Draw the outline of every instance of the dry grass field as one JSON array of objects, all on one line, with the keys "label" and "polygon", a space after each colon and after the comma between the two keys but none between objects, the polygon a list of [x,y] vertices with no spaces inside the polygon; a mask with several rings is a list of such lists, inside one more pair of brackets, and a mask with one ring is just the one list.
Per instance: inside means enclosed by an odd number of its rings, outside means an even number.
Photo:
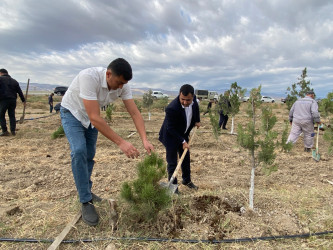
[{"label": "dry grass field", "polygon": [[[248,205],[248,198],[250,175],[250,162],[249,153],[237,145],[237,137],[224,131],[217,142],[212,133],[208,115],[202,117],[202,127],[198,130],[191,149],[192,181],[200,187],[197,192],[180,185],[181,196],[175,196],[169,209],[160,213],[156,222],[147,223],[128,218],[124,212],[119,197],[122,182],[136,179],[136,164],[144,158],[145,153],[138,134],[133,135],[127,139],[140,150],[141,156],[137,159],[129,159],[112,143],[100,134],[97,144],[96,162],[92,178],[94,192],[105,199],[117,199],[119,217],[117,231],[110,226],[109,205],[104,201],[95,205],[101,218],[99,225],[91,228],[79,220],[65,238],[69,240],[90,239],[94,242],[62,243],[59,249],[246,249],[333,249],[333,234],[305,238],[300,238],[233,243],[171,242],[171,239],[198,240],[218,240],[287,235],[299,235],[333,230],[333,185],[327,181],[333,181],[333,157],[327,153],[327,142],[323,141],[321,131],[319,145],[321,159],[318,163],[312,159],[312,155],[303,151],[303,141],[301,137],[290,153],[277,150],[276,164],[279,169],[268,176],[260,166],[256,169],[254,204],[255,208],[254,212],[241,213],[240,208]],[[52,242],[4,242],[3,238],[20,239],[44,239],[53,240],[81,209],[78,200],[71,171],[69,146],[66,138],[51,139],[51,135],[61,125],[60,116],[56,114],[45,118],[27,120],[22,124],[17,125],[17,135],[0,138],[0,200],[0,249],[46,249]],[[142,111],[145,121],[148,138],[153,144],[157,153],[165,159],[165,149],[158,140],[158,133],[164,117],[162,109],[153,109],[150,122],[146,110]],[[117,102],[110,126],[125,139],[136,129],[129,116],[125,111],[121,102]],[[31,96],[26,111],[26,119],[48,116],[47,96],[37,97]],[[285,104],[264,104],[271,105],[278,120],[275,129],[281,133],[288,114]],[[246,124],[248,119],[244,111],[246,103],[242,103],[241,112],[235,117],[235,124]],[[141,240],[128,240],[132,237],[170,239],[164,242]],[[22,106],[18,103],[17,112],[17,120],[22,115]],[[231,118],[227,127],[231,127]],[[203,103],[203,111],[207,106]]]}]

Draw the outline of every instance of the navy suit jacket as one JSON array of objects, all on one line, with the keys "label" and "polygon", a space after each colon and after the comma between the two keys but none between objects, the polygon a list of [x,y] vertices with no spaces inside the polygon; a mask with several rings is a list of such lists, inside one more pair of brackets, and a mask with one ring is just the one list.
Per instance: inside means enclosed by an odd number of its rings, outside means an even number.
[{"label": "navy suit jacket", "polygon": [[187,124],[185,110],[181,104],[178,96],[167,106],[165,111],[166,115],[165,114],[165,119],[160,130],[159,139],[166,148],[172,148],[179,147],[185,139],[188,143],[189,134],[192,128],[194,127],[195,123],[200,122],[200,117],[199,106],[196,100],[195,94],[193,99],[192,114],[192,119],[189,127],[185,134]]}]

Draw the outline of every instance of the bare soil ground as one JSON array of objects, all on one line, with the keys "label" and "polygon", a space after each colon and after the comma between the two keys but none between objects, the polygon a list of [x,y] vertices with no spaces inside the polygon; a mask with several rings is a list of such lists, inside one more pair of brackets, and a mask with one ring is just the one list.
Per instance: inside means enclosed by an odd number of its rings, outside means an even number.
[{"label": "bare soil ground", "polygon": [[[247,207],[250,175],[250,160],[249,153],[237,145],[237,137],[224,131],[218,141],[213,137],[208,116],[202,116],[202,127],[198,130],[191,151],[192,180],[200,188],[197,192],[180,185],[181,195],[174,198],[169,210],[159,213],[157,223],[144,223],[126,218],[119,202],[119,213],[118,230],[111,230],[108,204],[104,202],[95,205],[102,219],[97,227],[89,227],[80,220],[71,230],[65,239],[110,239],[87,243],[61,244],[60,249],[143,249],[222,249],[226,248],[281,249],[310,248],[333,249],[332,235],[320,237],[289,239],[274,241],[259,241],[247,243],[227,243],[222,244],[159,242],[111,240],[111,237],[135,237],[206,240],[217,240],[269,236],[305,234],[333,230],[333,186],[328,181],[333,181],[333,159],[327,152],[327,144],[322,138],[321,131],[319,148],[322,159],[318,162],[313,161],[311,153],[303,152],[303,141],[301,137],[289,154],[277,150],[276,164],[279,169],[267,176],[261,167],[256,168],[255,187],[254,212],[240,213],[240,207]],[[70,151],[66,137],[53,140],[50,135],[61,125],[59,114],[44,118],[29,120],[17,125],[17,135],[1,138],[0,165],[0,237],[18,239],[24,238],[43,239],[54,239],[80,209],[70,165]],[[127,139],[141,151],[140,159],[130,160],[112,143],[103,136],[99,135],[93,175],[93,192],[106,199],[112,198],[118,200],[122,183],[136,179],[136,164],[143,159],[145,153],[137,133]],[[150,122],[146,111],[143,111],[148,136],[160,156],[165,158],[165,149],[158,140],[158,132],[164,118],[164,111],[154,110]],[[117,108],[110,126],[125,139],[135,130],[130,117],[117,102]],[[0,241],[0,249],[45,249],[52,243],[13,243]],[[281,133],[283,128],[284,120],[288,118],[288,113],[284,104],[267,104],[272,106],[278,119],[276,129]],[[26,118],[35,118],[49,115],[47,106],[29,105]],[[235,120],[235,124],[246,124],[245,102]],[[21,115],[21,106],[17,107],[17,120]],[[231,118],[227,127],[231,128]]]}]

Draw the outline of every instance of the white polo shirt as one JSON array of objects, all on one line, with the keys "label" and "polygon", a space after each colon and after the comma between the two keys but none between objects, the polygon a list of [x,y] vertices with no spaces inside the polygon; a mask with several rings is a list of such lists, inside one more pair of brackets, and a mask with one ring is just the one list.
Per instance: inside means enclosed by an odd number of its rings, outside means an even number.
[{"label": "white polo shirt", "polygon": [[94,67],[92,68],[84,69],[75,77],[62,99],[61,106],[62,106],[70,111],[74,117],[80,121],[84,127],[88,128],[90,124],[90,121],[86,111],[83,103],[83,99],[88,100],[97,100],[100,107],[105,106],[119,98],[125,100],[132,99],[132,93],[129,84],[124,84],[122,89],[113,90],[109,90],[107,85],[106,78],[106,73],[107,69],[100,67]]}]

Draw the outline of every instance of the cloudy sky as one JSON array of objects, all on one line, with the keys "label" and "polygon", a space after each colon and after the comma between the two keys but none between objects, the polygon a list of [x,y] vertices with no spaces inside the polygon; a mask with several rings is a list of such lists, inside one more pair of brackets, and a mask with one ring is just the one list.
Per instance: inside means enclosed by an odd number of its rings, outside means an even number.
[{"label": "cloudy sky", "polygon": [[129,61],[132,66],[134,75],[130,83],[133,88],[146,87],[154,89],[178,90],[182,84],[189,83],[198,89],[209,89],[221,92],[229,88],[231,83],[235,81],[244,88],[250,89],[262,85],[262,92],[283,95],[287,87],[298,81],[303,69],[307,68],[308,77],[317,95],[324,96],[333,89],[333,0],[206,0],[202,1],[190,0],[89,0],[0,0],[0,67],[7,69],[12,77],[21,82],[26,82],[29,77],[31,82],[57,84],[67,86],[79,71],[88,67],[101,66],[105,67],[115,58],[122,57]]}]

